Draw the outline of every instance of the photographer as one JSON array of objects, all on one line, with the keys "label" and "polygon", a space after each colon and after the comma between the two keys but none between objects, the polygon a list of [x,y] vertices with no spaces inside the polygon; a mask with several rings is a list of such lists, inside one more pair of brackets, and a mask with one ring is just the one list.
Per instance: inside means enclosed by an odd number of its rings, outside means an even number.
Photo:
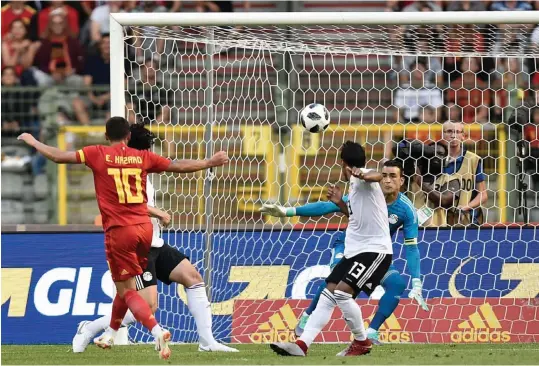
[{"label": "photographer", "polygon": [[[483,213],[480,206],[487,201],[488,197],[486,189],[485,177],[482,171],[482,162],[479,156],[465,149],[462,143],[465,137],[463,123],[457,122],[445,122],[443,126],[442,141],[434,145],[437,149],[435,155],[426,148],[425,152],[430,152],[417,160],[416,173],[412,178],[411,187],[411,197],[415,207],[419,209],[419,220],[422,226],[436,226],[482,224],[484,220]],[[447,149],[447,158],[442,158],[442,145]]]}]

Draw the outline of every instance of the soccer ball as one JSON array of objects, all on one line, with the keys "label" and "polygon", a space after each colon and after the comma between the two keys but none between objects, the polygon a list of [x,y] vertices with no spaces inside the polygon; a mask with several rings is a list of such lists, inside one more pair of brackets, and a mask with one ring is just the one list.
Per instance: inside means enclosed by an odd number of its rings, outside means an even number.
[{"label": "soccer ball", "polygon": [[312,133],[317,133],[323,131],[328,127],[330,122],[329,117],[329,112],[325,106],[317,103],[313,103],[303,108],[300,113],[300,121],[303,127],[308,131]]}]

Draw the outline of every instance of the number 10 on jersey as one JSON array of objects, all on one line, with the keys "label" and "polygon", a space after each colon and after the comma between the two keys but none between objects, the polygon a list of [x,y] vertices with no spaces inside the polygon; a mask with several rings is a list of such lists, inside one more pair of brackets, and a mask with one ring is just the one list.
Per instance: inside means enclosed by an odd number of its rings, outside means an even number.
[{"label": "number 10 on jersey", "polygon": [[[108,168],[108,175],[112,176],[115,182],[116,189],[118,194],[119,203],[126,204],[124,203],[132,204],[139,203],[143,203],[144,199],[142,191],[142,177],[141,179],[142,170],[138,168],[125,168],[121,169],[117,168]],[[135,186],[136,192],[134,196],[131,190],[131,186],[129,181],[129,177],[135,177]]]}]

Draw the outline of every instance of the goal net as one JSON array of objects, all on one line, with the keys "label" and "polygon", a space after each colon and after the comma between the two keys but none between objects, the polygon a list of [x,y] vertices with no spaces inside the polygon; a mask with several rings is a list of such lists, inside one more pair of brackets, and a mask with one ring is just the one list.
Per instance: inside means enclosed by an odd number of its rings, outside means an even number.
[{"label": "goal net", "polygon": [[[208,172],[183,175],[161,174],[152,177],[158,206],[174,214],[172,228],[163,234],[167,242],[187,254],[204,276],[212,305],[214,334],[218,340],[245,343],[263,343],[292,340],[297,319],[330,271],[331,246],[338,233],[346,228],[346,218],[338,214],[311,218],[276,218],[258,213],[263,202],[292,207],[324,199],[329,184],[347,185],[340,178],[339,149],[345,140],[354,140],[365,146],[369,168],[380,169],[384,158],[394,158],[394,144],[407,139],[429,144],[444,139],[461,139],[464,151],[479,162],[457,180],[462,201],[440,208],[445,218],[419,230],[423,294],[431,309],[427,312],[407,298],[409,285],[397,310],[379,329],[383,342],[528,342],[538,340],[539,247],[533,226],[522,225],[536,220],[536,132],[534,123],[539,123],[536,62],[538,46],[530,36],[539,20],[535,11],[525,19],[507,18],[507,25],[482,13],[477,23],[464,16],[464,22],[481,24],[444,24],[440,15],[410,25],[375,25],[375,20],[328,25],[280,25],[279,16],[322,19],[322,14],[268,14],[262,25],[242,25],[239,17],[219,25],[199,25],[204,19],[181,22],[151,14],[151,19],[121,17],[121,36],[112,35],[112,52],[126,57],[117,81],[127,80],[123,91],[113,84],[113,98],[123,107],[123,95],[129,120],[146,122],[158,135],[155,151],[173,159],[209,157],[215,151],[226,150],[232,160],[228,166]],[[160,284],[158,320],[173,333],[174,342],[197,342],[195,322],[187,310],[184,288]],[[324,104],[330,112],[331,126],[321,134],[306,133],[298,122],[298,111],[312,102]],[[351,338],[338,309],[317,342],[345,342]],[[379,286],[370,299],[359,297],[366,323],[370,323],[383,289]],[[395,239],[395,266],[409,282],[401,232]],[[423,188],[409,179],[404,188],[417,207],[433,207],[430,201],[419,203]],[[434,156],[411,156],[406,164],[426,175]],[[133,341],[147,342],[152,338],[138,325],[129,330]],[[480,209],[470,211],[465,208],[478,195],[482,196]],[[458,15],[447,13],[447,23],[455,23]],[[535,140],[522,155],[523,141]],[[464,122],[449,125],[444,133],[443,121]],[[441,193],[449,188],[435,185]],[[337,20],[338,14],[326,15]]]}]

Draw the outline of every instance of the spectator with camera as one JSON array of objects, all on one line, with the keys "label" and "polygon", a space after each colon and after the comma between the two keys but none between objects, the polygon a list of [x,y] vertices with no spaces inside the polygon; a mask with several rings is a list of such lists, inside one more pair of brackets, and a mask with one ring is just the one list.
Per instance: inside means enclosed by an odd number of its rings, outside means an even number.
[{"label": "spectator with camera", "polygon": [[[443,145],[447,152],[447,158],[439,159],[440,154],[428,158],[429,162],[425,162],[420,159],[417,160],[416,174],[412,177],[411,188],[411,198],[419,212],[419,220],[422,226],[433,226],[438,227],[460,225],[467,226],[471,224],[479,225],[485,221],[481,207],[488,199],[485,178],[482,169],[482,159],[476,154],[466,149],[463,144],[465,136],[464,123],[451,121],[443,123],[442,140],[434,145],[438,148]],[[441,172],[435,170],[441,159]]]}]

